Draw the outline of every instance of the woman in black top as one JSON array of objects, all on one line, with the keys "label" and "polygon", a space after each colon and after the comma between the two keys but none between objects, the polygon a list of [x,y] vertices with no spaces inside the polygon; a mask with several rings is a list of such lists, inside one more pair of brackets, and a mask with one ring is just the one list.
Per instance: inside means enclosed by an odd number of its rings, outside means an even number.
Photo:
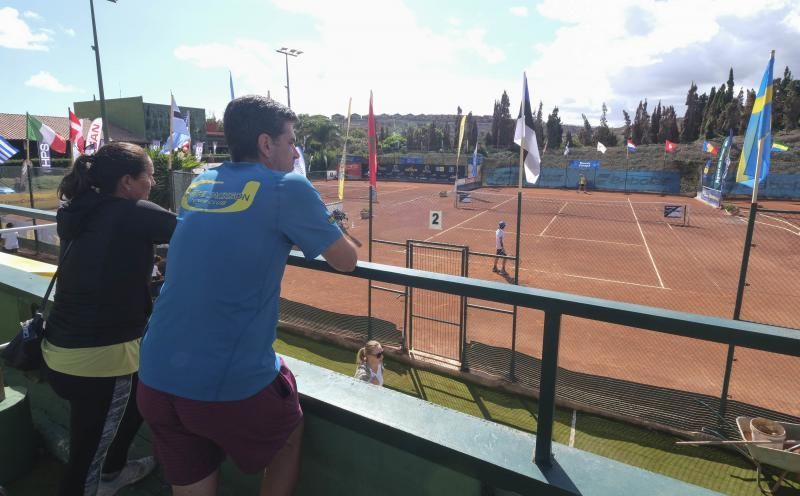
[{"label": "woman in black top", "polygon": [[154,245],[168,242],[176,225],[176,215],[146,200],[154,183],[152,161],[142,148],[129,143],[113,142],[104,146],[93,156],[80,156],[61,183],[58,196],[66,202],[57,212],[57,226],[63,256],[66,246],[71,245],[60,265],[53,307],[48,317],[42,349],[49,381],[56,393],[70,403],[70,458],[60,489],[60,496],[92,494],[113,495],[121,488],[146,476],[154,467],[152,456],[127,462],[128,450],[142,422],[135,400],[139,354],[139,342],[152,307],[149,289],[153,265]]}]

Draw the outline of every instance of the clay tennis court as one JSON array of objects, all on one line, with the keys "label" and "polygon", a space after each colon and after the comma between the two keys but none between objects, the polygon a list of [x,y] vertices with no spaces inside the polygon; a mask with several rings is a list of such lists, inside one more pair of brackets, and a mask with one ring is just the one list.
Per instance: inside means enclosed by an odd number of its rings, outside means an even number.
[{"label": "clay tennis court", "polygon": [[[732,317],[747,220],[684,197],[596,192],[581,195],[572,190],[524,189],[522,203],[519,281],[521,285],[713,316]],[[563,317],[559,365],[576,372],[718,397],[721,389],[728,346],[568,317]],[[482,188],[471,195],[471,201],[456,208],[451,185],[380,182],[377,202],[374,206],[373,239],[402,243],[410,239],[469,246],[468,276],[501,282],[505,279],[491,270],[494,251],[494,234],[499,220],[506,220],[506,252],[515,256],[517,197],[515,188]],[[796,328],[800,298],[800,221],[759,218],[741,318]],[[796,401],[800,388],[790,370],[797,370],[800,360],[737,348],[730,393],[731,399],[800,417],[800,405]],[[283,297],[335,313],[367,316],[367,282],[334,275],[314,274],[312,280],[297,269],[289,268],[283,286]],[[472,300],[466,316],[466,340],[494,350],[512,348],[512,315],[475,307],[485,306],[510,311],[510,307]],[[368,221],[359,218],[359,210],[368,207],[368,183],[348,180],[343,205],[350,218],[349,232],[364,243],[359,258],[366,261],[368,254]],[[532,357],[541,357],[543,312],[522,309],[518,316],[516,351]],[[373,290],[373,316],[394,323],[401,333],[405,324],[403,294]],[[373,262],[406,266],[406,247],[373,241]],[[455,326],[431,325],[427,343],[417,330],[416,343],[446,357],[455,358],[441,343],[443,334],[459,332]],[[429,299],[426,309],[434,321],[444,321],[459,311],[458,298],[441,295]],[[337,182],[315,182],[326,204],[337,200]],[[664,218],[664,205],[686,206],[688,213],[687,221]],[[427,255],[427,271],[447,268],[447,253]],[[430,211],[441,212],[441,230],[429,229]],[[514,260],[507,261],[507,271],[514,276]],[[764,395],[765,386],[776,394]]]}]

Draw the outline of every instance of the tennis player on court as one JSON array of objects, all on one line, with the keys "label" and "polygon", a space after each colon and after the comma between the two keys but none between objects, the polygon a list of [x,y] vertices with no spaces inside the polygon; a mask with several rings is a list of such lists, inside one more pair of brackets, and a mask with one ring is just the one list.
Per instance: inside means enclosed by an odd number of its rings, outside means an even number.
[{"label": "tennis player on court", "polygon": [[497,264],[500,259],[500,256],[506,256],[507,254],[504,248],[504,241],[506,222],[501,220],[498,225],[498,229],[496,231],[496,253],[497,257],[494,259],[493,272],[498,273],[501,275],[509,275],[506,271],[506,259],[502,257],[502,264],[501,269],[498,270]]}]

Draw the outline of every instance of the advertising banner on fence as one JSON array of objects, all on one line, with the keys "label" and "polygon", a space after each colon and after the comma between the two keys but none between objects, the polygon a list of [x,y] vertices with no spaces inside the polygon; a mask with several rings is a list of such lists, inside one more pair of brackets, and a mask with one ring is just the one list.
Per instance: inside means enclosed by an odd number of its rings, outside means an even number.
[{"label": "advertising banner on fence", "polygon": [[700,199],[706,203],[718,208],[721,206],[721,191],[711,188],[703,186],[700,195]]},{"label": "advertising banner on fence", "polygon": [[569,167],[575,169],[598,168],[602,165],[600,160],[571,160],[569,163]]},{"label": "advertising banner on fence", "polygon": [[362,164],[358,163],[347,163],[345,166],[345,171],[346,179],[362,179]]},{"label": "advertising banner on fence", "polygon": [[[447,183],[452,184],[456,179],[456,165],[439,165],[401,164],[378,164],[378,180],[390,180],[416,182]],[[466,173],[466,166],[463,165],[459,167],[458,174],[458,178],[464,178]]]}]

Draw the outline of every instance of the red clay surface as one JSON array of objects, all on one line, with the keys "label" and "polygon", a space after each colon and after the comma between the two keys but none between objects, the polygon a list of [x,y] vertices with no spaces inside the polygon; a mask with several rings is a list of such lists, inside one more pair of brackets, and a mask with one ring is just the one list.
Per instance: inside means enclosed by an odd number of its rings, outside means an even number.
[{"label": "red clay surface", "polygon": [[[523,192],[520,255],[520,285],[689,312],[728,318],[732,317],[747,220],[684,197],[598,192],[583,194],[565,190],[527,189]],[[570,370],[719,397],[728,346],[567,317],[563,318],[559,365]],[[481,188],[470,204],[455,209],[451,186],[385,182],[379,184],[379,202],[374,205],[373,239],[405,242],[410,239],[465,245],[473,252],[494,253],[494,234],[498,221],[506,220],[506,251],[513,256],[516,251],[516,188]],[[790,327],[800,326],[800,217],[759,217],[741,318]],[[800,359],[740,349],[736,351],[730,398],[800,416],[800,383],[795,379]],[[327,274],[310,274],[289,267],[283,283],[282,296],[333,312],[367,315],[367,282]],[[511,347],[511,316],[472,308],[467,314],[467,339],[499,347]],[[364,243],[358,258],[368,259],[368,221],[359,219],[359,211],[368,206],[368,183],[351,181],[346,184],[344,207],[351,220],[350,233]],[[518,318],[517,351],[540,358],[543,313],[522,309]],[[403,299],[394,294],[373,291],[373,314],[403,327]],[[405,247],[373,243],[373,262],[405,266]],[[493,257],[469,256],[469,276],[498,282],[505,279],[491,271]],[[423,324],[415,320],[415,344],[437,347],[442,334],[457,334],[457,328],[441,325],[423,342]],[[663,223],[663,204],[688,205],[689,226]],[[457,303],[443,298],[427,303],[423,311],[436,318],[454,314]],[[327,203],[335,201],[337,182],[314,183]],[[428,229],[429,211],[441,211],[442,230]],[[780,207],[770,202],[770,208],[800,209],[794,201]],[[507,261],[507,271],[514,275],[514,260]],[[443,189],[451,192],[446,198],[438,195]],[[470,304],[498,305],[470,300]]]}]

